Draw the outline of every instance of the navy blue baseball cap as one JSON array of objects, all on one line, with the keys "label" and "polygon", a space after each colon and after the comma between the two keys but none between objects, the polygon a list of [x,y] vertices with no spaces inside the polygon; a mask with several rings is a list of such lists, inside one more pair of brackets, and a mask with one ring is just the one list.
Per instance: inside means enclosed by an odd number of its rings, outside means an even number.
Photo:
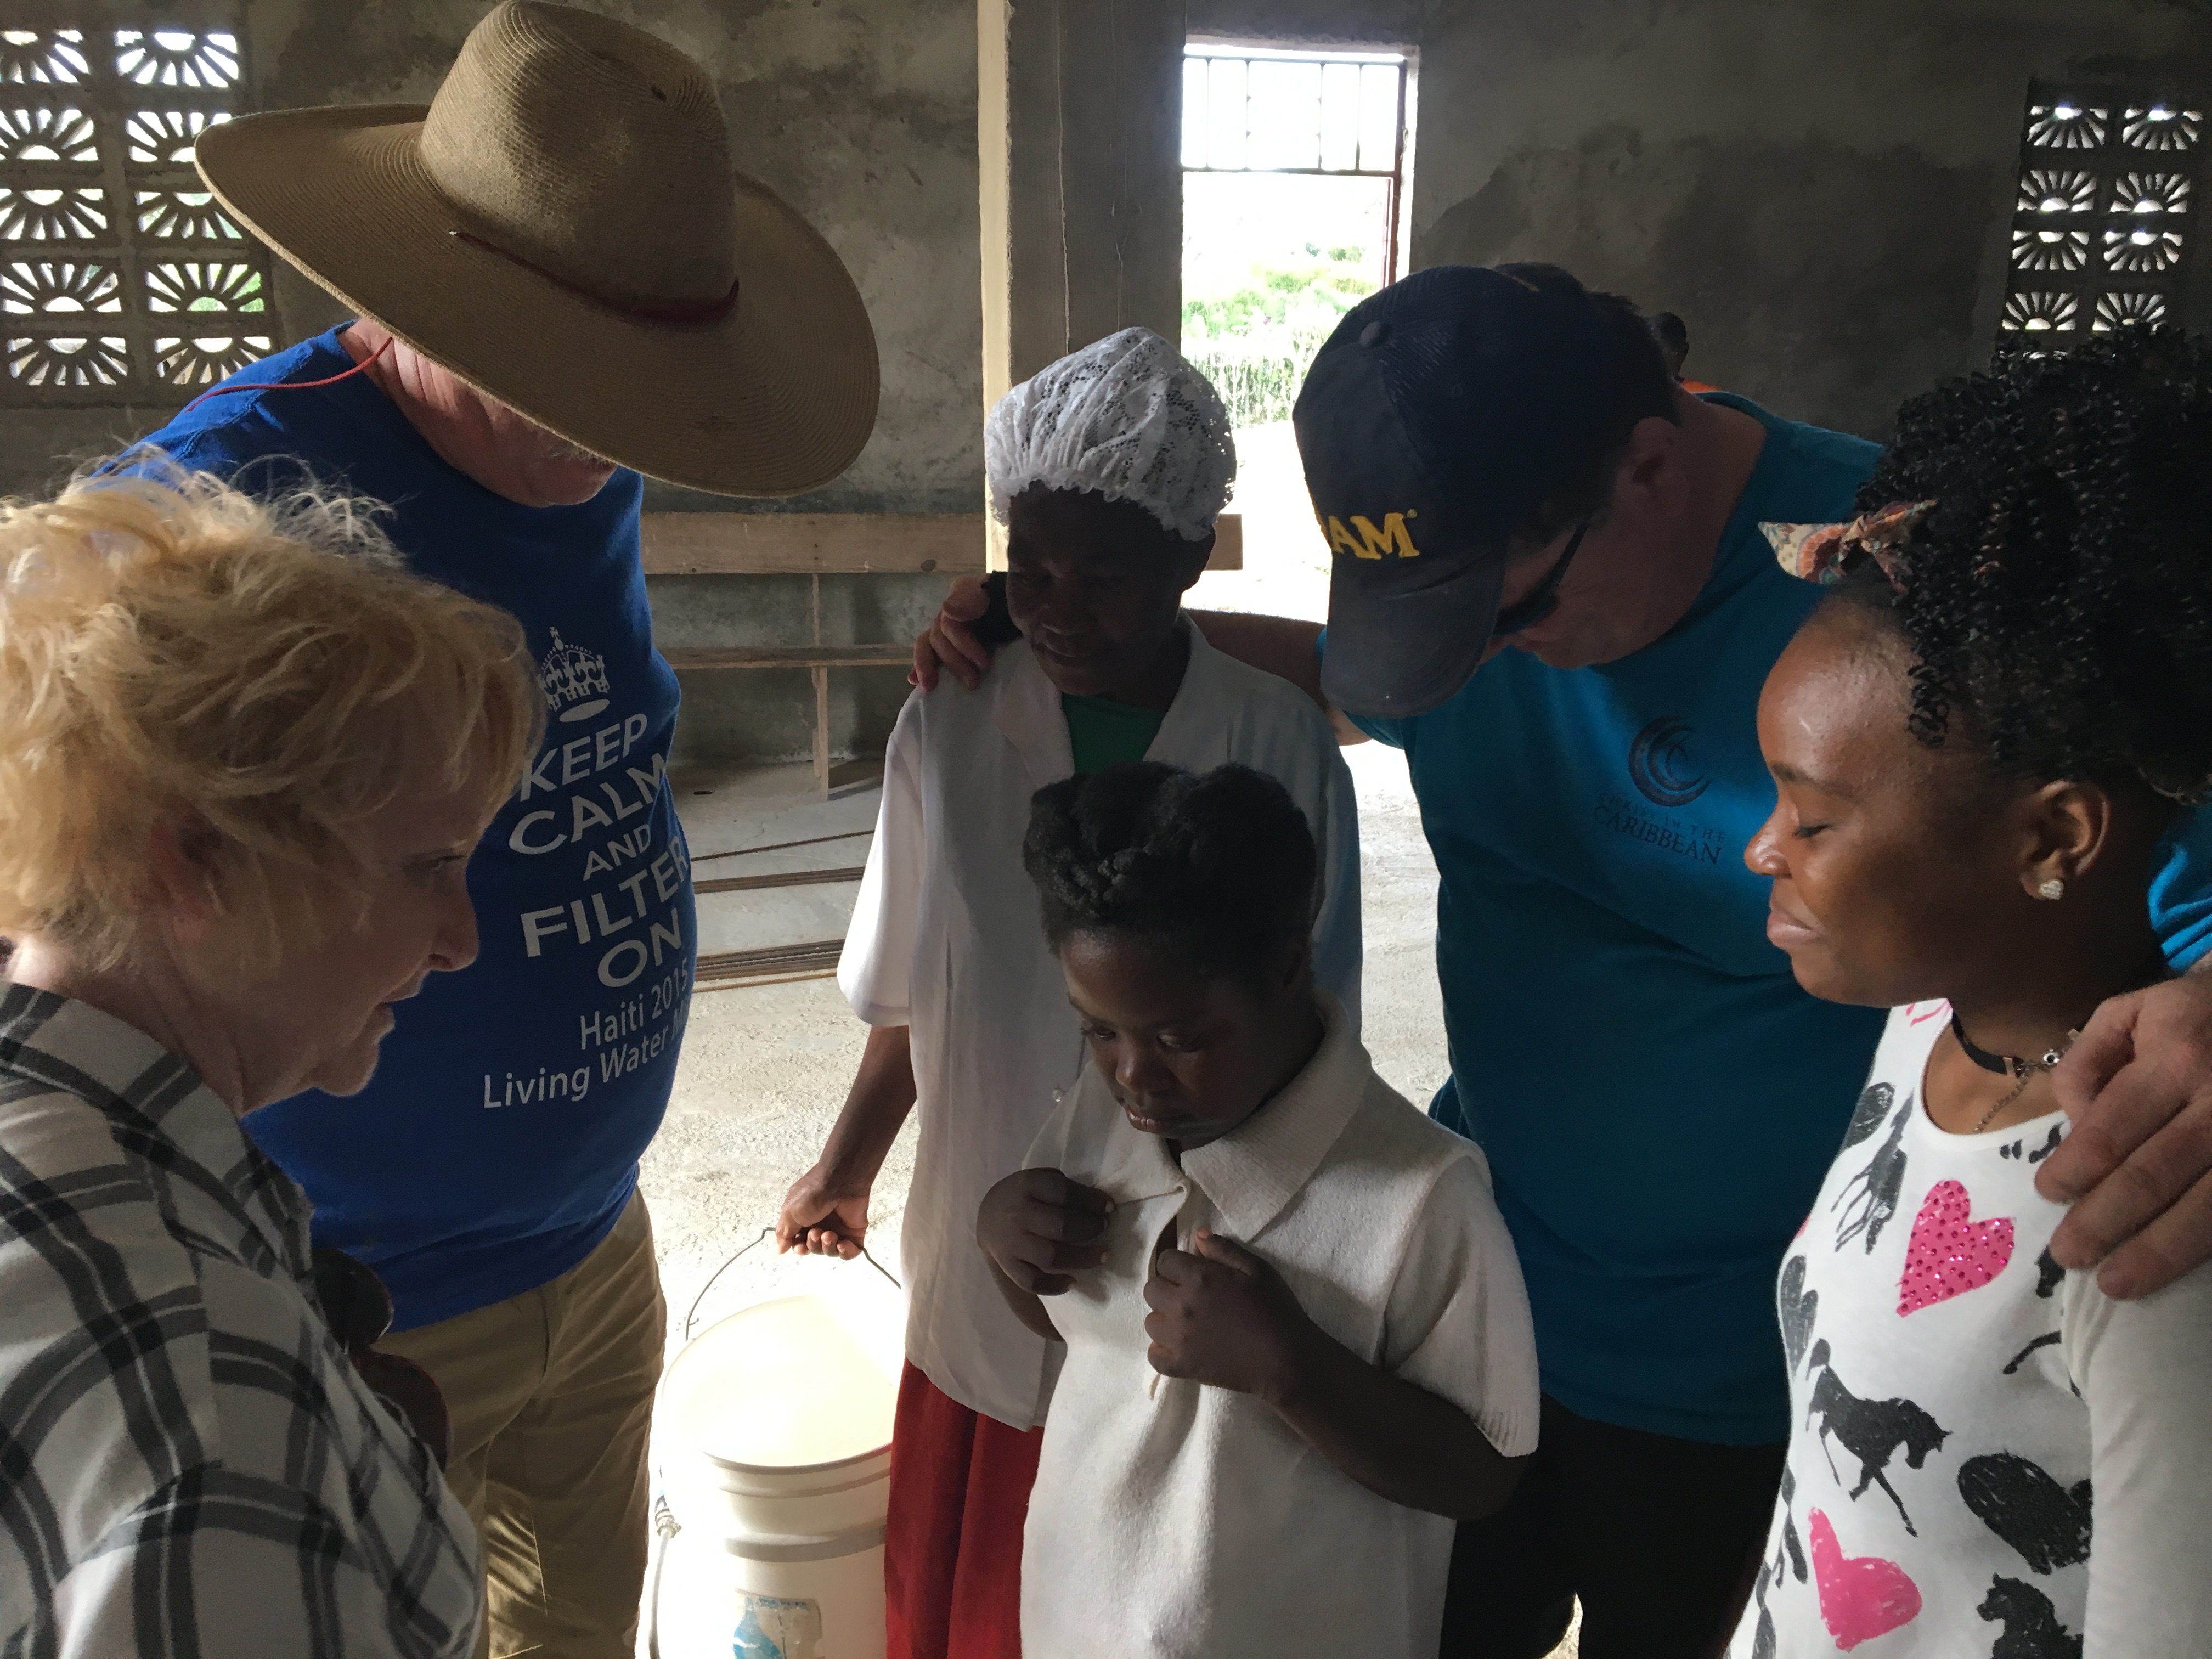
[{"label": "navy blue baseball cap", "polygon": [[1313,507],[1334,556],[1323,689],[1346,713],[1387,719],[1420,714],[1450,699],[1480,665],[1490,643],[1512,543],[1559,533],[1547,517],[1620,447],[1638,420],[1671,410],[1674,383],[1643,319],[1626,300],[1591,291],[1554,266],[1431,267],[1379,291],[1348,313],[1315,358],[1295,406],[1293,420]]}]

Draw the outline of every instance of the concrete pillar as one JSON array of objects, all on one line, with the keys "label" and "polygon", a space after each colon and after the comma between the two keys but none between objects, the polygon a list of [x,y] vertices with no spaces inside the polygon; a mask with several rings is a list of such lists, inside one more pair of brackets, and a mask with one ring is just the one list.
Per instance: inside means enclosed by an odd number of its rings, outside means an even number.
[{"label": "concrete pillar", "polygon": [[[1184,0],[978,0],[979,132],[983,333],[982,385],[985,411],[1011,386],[1062,355],[1125,326],[1145,325],[1173,340],[1179,337],[1182,193],[1180,156],[1181,64],[1185,39]],[[994,524],[992,564],[1002,563]]]}]

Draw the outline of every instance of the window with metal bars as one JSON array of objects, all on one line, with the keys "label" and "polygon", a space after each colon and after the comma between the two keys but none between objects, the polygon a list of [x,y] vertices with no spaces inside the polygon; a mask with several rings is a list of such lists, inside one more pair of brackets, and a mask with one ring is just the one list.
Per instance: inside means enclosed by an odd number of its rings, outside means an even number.
[{"label": "window with metal bars", "polygon": [[1311,358],[1351,307],[1396,277],[1401,262],[1401,209],[1406,192],[1412,55],[1386,49],[1329,52],[1241,43],[1190,41],[1186,49],[1182,106],[1183,230],[1182,346],[1187,356],[1215,384],[1240,431],[1285,422]]},{"label": "window with metal bars", "polygon": [[0,29],[0,321],[7,362],[0,400],[16,404],[176,403],[274,349],[266,254],[220,208],[191,167],[192,145],[204,128],[230,118],[244,94],[240,40],[234,29],[153,26],[136,28]]},{"label": "window with metal bars", "polygon": [[1185,173],[1262,173],[1366,177],[1380,181],[1385,191],[1386,246],[1382,252],[1382,283],[1395,281],[1405,153],[1407,64],[1401,53],[1309,53],[1194,43],[1187,48],[1184,67],[1182,161]]},{"label": "window with metal bars", "polygon": [[2206,114],[2200,101],[2154,88],[2031,86],[2024,123],[2007,294],[1998,333],[1997,351],[2044,353],[2135,323],[2161,320],[2175,313],[2195,242]]}]

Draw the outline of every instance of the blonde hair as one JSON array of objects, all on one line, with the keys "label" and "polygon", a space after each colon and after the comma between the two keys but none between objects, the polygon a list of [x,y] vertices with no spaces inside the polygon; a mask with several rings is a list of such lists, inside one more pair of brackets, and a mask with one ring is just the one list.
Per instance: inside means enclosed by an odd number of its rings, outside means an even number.
[{"label": "blonde hair", "polygon": [[167,823],[210,868],[225,913],[248,921],[267,946],[306,890],[361,874],[360,826],[429,775],[477,801],[486,819],[518,785],[544,727],[544,700],[521,627],[507,614],[408,573],[379,529],[374,502],[309,491],[265,502],[137,451],[139,475],[82,474],[54,501],[0,503],[0,939],[49,938],[101,967],[118,960],[134,938],[150,836]]}]

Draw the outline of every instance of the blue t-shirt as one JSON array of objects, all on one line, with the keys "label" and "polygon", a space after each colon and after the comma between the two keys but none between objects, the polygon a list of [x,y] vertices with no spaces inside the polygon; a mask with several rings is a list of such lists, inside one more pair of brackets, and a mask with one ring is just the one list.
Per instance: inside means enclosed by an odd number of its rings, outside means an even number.
[{"label": "blue t-shirt", "polygon": [[[468,872],[482,945],[471,968],[433,976],[398,1015],[367,1091],[347,1099],[310,1091],[251,1115],[248,1133],[313,1199],[316,1238],[373,1263],[390,1287],[402,1330],[453,1316],[541,1285],[580,1262],[610,1231],[634,1188],[638,1158],[659,1126],[672,1085],[697,947],[688,854],[664,775],[679,702],[676,677],[654,650],[640,553],[640,477],[621,470],[589,503],[530,508],[489,492],[443,461],[366,376],[325,387],[224,394],[201,404],[149,439],[187,466],[219,474],[258,495],[313,478],[391,505],[386,529],[416,572],[508,611],[524,624],[549,697],[549,732],[531,772],[492,824]],[[314,381],[353,366],[334,331],[246,368],[238,381]]]},{"label": "blue t-shirt", "polygon": [[[1754,733],[1763,680],[1819,592],[1780,569],[1759,523],[1845,518],[1881,451],[1870,442],[1777,418],[1740,398],[1710,398],[1759,418],[1768,434],[1697,601],[1666,636],[1620,662],[1565,672],[1511,650],[1493,658],[1450,702],[1418,718],[1358,722],[1369,734],[1403,750],[1441,878],[1437,951],[1453,1073],[1431,1112],[1485,1146],[1533,1303],[1545,1390],[1572,1411],[1599,1420],[1711,1443],[1754,1444],[1786,1437],[1788,1389],[1773,1302],[1776,1272],[1837,1151],[1884,1023],[1883,1012],[1821,1002],[1804,993],[1764,932],[1771,883],[1747,871],[1741,854],[1775,800]],[[2170,954],[2191,960],[2212,933],[2212,838],[2192,823],[2153,896]]]}]

